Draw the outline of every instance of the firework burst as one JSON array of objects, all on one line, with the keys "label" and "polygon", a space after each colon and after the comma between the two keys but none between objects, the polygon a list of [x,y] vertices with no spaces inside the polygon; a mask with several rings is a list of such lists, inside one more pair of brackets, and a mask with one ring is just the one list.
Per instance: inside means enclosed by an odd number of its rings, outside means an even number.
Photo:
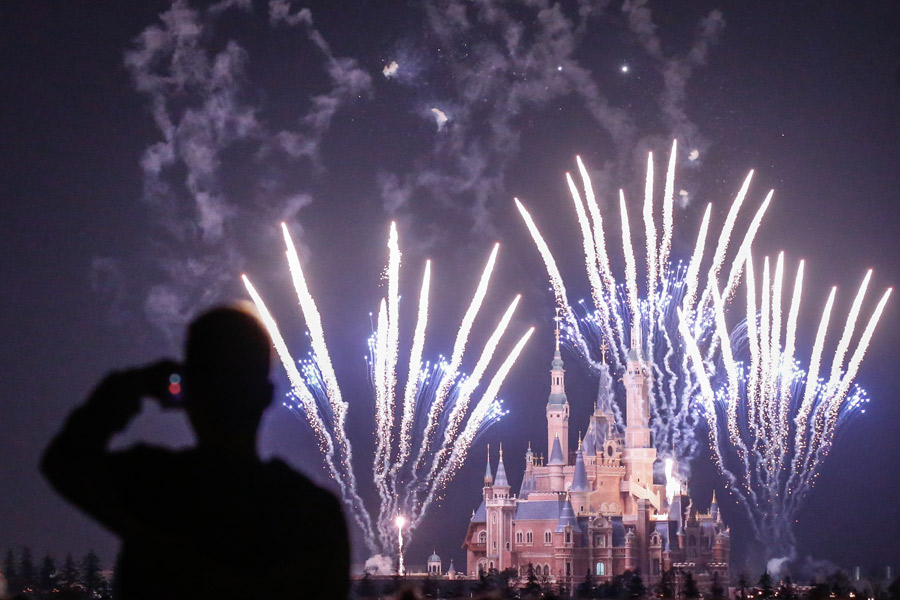
[{"label": "firework burst", "polygon": [[696,339],[690,315],[684,315],[680,324],[692,365],[700,384],[703,412],[709,426],[710,444],[718,464],[729,485],[747,511],[757,537],[772,557],[792,557],[795,543],[792,526],[803,500],[813,485],[824,457],[829,453],[839,426],[868,402],[865,392],[853,383],[892,289],[886,289],[872,312],[850,358],[846,361],[872,274],[867,272],[845,321],[843,331],[831,358],[830,372],[820,377],[828,329],[836,294],[833,287],[825,303],[808,364],[804,369],[796,356],[797,325],[802,293],[804,264],[801,260],[795,276],[786,321],[783,320],[785,267],[783,252],[772,269],[768,257],[763,264],[762,280],[758,287],[750,254],[746,258],[746,318],[729,334],[725,317],[724,302],[717,285],[713,287],[715,336],[701,343]]},{"label": "firework burst", "polygon": [[292,387],[285,405],[310,426],[322,452],[327,472],[338,484],[343,499],[371,552],[391,555],[398,551],[395,516],[403,514],[407,544],[412,531],[420,524],[430,506],[460,468],[475,438],[504,413],[498,395],[502,384],[534,330],[529,328],[515,343],[484,386],[496,350],[500,347],[520,299],[516,296],[487,340],[470,375],[461,371],[470,334],[483,303],[500,246],[494,245],[472,300],[462,320],[449,361],[422,362],[429,313],[430,261],[426,262],[419,296],[417,319],[411,343],[404,385],[400,384],[397,373],[400,364],[399,289],[401,255],[396,225],[392,222],[388,239],[387,294],[380,302],[375,330],[369,342],[368,370],[374,392],[375,448],[372,474],[379,501],[374,520],[360,496],[353,468],[352,446],[345,429],[348,404],[343,398],[327,347],[320,314],[310,292],[296,250],[286,226],[282,224],[288,264],[312,349],[309,359],[297,363],[262,298],[245,274],[242,279],[269,333]]},{"label": "firework burst", "polygon": [[[694,337],[703,340],[710,339],[714,321],[712,281],[728,266],[728,294],[739,286],[745,260],[772,197],[771,191],[757,209],[736,252],[732,252],[729,265],[729,247],[740,211],[748,192],[753,173],[749,173],[732,203],[711,256],[707,250],[711,205],[707,207],[697,235],[692,256],[687,264],[670,260],[673,233],[674,181],[678,142],[673,142],[666,171],[660,219],[654,200],[654,164],[652,152],[648,158],[642,214],[646,262],[646,280],[642,290],[629,211],[624,192],[618,192],[624,267],[623,279],[617,280],[612,267],[604,223],[588,172],[580,158],[576,158],[582,184],[580,190],[571,175],[566,175],[583,244],[585,270],[591,291],[592,307],[582,303],[572,306],[554,256],[525,206],[516,198],[515,203],[541,255],[565,323],[565,340],[586,363],[596,369],[601,365],[604,339],[611,343],[614,364],[621,370],[628,354],[632,329],[645,334],[641,341],[653,367],[651,394],[651,425],[656,446],[662,456],[675,459],[681,471],[686,469],[698,446],[695,431],[699,419],[694,397],[699,389],[699,382],[689,366],[678,329],[678,310],[691,316]],[[622,415],[614,405],[620,423]]]}]

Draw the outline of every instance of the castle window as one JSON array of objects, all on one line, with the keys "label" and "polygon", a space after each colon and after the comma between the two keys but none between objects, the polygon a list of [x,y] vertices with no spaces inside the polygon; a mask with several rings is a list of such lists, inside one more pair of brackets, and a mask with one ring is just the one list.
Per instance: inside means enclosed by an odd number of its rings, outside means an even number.
[{"label": "castle window", "polygon": [[572,567],[571,562],[566,562],[566,576],[571,576],[572,574]]},{"label": "castle window", "polygon": [[505,548],[508,552],[511,549],[510,544],[510,542],[506,542],[505,544]]},{"label": "castle window", "polygon": [[486,543],[486,531],[483,530],[479,532],[478,537],[478,543],[482,544]]},{"label": "castle window", "polygon": [[600,547],[605,547],[606,545],[606,536],[601,534],[602,535],[597,535],[595,538],[595,546]]},{"label": "castle window", "polygon": [[606,574],[606,567],[605,562],[597,562],[596,565],[595,570],[595,574],[598,576],[605,576]]},{"label": "castle window", "polygon": [[571,530],[567,529],[565,532],[565,543],[571,543],[572,539]]},{"label": "castle window", "polygon": [[523,532],[519,531],[517,532],[516,533],[516,543],[518,544],[522,544],[523,542]]},{"label": "castle window", "polygon": [[492,542],[492,547],[495,551],[497,547],[497,544],[496,540]]},{"label": "castle window", "polygon": [[544,534],[544,540],[545,544],[548,544],[552,542],[552,534],[548,529]]},{"label": "castle window", "polygon": [[492,514],[491,518],[491,522],[492,524],[496,524],[496,514]]},{"label": "castle window", "polygon": [[526,540],[528,544],[532,544],[533,542],[533,532],[529,530],[529,531],[526,532]]},{"label": "castle window", "polygon": [[653,562],[653,574],[655,575],[659,575],[660,573],[660,563],[659,559],[654,559]]},{"label": "castle window", "polygon": [[545,577],[549,577],[550,575],[550,569],[548,565],[544,565],[543,570],[543,576]]}]

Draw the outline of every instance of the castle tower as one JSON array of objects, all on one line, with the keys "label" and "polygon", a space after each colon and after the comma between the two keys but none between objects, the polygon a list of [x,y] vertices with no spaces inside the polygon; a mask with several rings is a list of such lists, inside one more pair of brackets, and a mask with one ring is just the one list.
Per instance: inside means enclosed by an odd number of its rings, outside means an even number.
[{"label": "castle tower", "polygon": [[434,550],[433,553],[428,559],[427,562],[427,571],[429,575],[436,576],[440,576],[442,573],[441,564],[441,560]]},{"label": "castle tower", "polygon": [[555,438],[559,440],[564,464],[568,464],[568,423],[570,410],[565,391],[564,378],[565,374],[564,365],[560,351],[559,317],[557,317],[556,338],[556,343],[554,357],[551,364],[551,382],[550,393],[546,409],[546,414],[548,430],[548,452],[552,453]]},{"label": "castle tower", "polygon": [[588,499],[591,488],[587,478],[587,474],[583,457],[583,444],[579,443],[579,447],[576,454],[575,468],[571,485],[569,489],[572,505],[576,513],[580,516],[587,513],[589,508]]},{"label": "castle tower", "polygon": [[649,402],[650,369],[643,355],[643,343],[640,326],[640,320],[637,316],[632,325],[631,346],[626,363],[626,369],[623,379],[626,390],[626,414],[625,447],[623,458],[626,468],[626,479],[645,487],[653,485],[653,464],[656,459],[656,450],[651,443],[651,432],[649,424],[650,409]]},{"label": "castle tower", "polygon": [[510,486],[507,479],[503,458],[502,444],[500,450],[500,458],[496,475],[490,488],[490,493],[485,495],[487,536],[486,554],[489,564],[493,563],[493,567],[500,571],[512,566],[513,515],[515,511],[516,501],[510,494]]}]

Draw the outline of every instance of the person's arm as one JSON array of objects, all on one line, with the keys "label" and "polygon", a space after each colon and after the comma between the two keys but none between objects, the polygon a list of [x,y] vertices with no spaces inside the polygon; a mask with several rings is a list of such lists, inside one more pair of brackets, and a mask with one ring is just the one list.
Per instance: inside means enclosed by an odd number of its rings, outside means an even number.
[{"label": "person's arm", "polygon": [[115,372],[105,378],[91,394],[84,405],[76,409],[69,417],[62,430],[51,442],[43,456],[41,468],[51,485],[63,496],[113,531],[120,532],[127,527],[128,516],[121,505],[121,493],[109,459],[108,445],[112,437],[124,428],[141,409],[141,397],[154,394],[150,381],[162,371],[173,371],[174,363],[165,361],[146,368]]}]

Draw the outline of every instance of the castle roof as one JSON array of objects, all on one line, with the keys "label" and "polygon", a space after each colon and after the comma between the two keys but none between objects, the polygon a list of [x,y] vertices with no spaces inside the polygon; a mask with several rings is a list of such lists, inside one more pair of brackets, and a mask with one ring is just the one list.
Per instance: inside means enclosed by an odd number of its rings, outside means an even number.
[{"label": "castle roof", "polygon": [[575,466],[573,480],[569,491],[576,492],[584,492],[589,491],[586,470],[583,458],[582,448],[580,446],[576,455]]},{"label": "castle roof", "polygon": [[570,501],[567,498],[562,504],[562,508],[558,522],[556,532],[563,532],[568,525],[575,532],[582,532],[579,526],[572,506]]},{"label": "castle roof", "polygon": [[456,573],[455,567],[454,567],[452,559],[451,559],[449,567],[447,572],[448,574],[452,573]]},{"label": "castle roof", "polygon": [[441,560],[439,556],[433,551],[433,554],[428,558],[428,562],[441,562]]},{"label": "castle roof", "polygon": [[554,440],[553,446],[548,464],[549,465],[565,465],[566,463],[562,451],[560,441],[558,435],[557,435]]},{"label": "castle roof", "polygon": [[530,493],[536,490],[536,479],[533,473],[530,474],[526,472],[523,477],[518,497],[523,500],[527,498]]},{"label": "castle roof", "polygon": [[540,520],[559,519],[561,512],[561,500],[547,500],[545,501],[521,501],[517,503],[514,518],[517,520]]},{"label": "castle roof", "polygon": [[469,522],[476,523],[486,523],[486,507],[484,499],[471,518]]},{"label": "castle roof", "polygon": [[502,452],[502,447],[501,445],[500,458],[496,477],[494,481],[494,486],[509,487],[509,486],[503,461]]},{"label": "castle roof", "polygon": [[484,481],[487,486],[493,483],[493,475],[491,470],[490,459],[490,449],[488,445],[488,454],[487,458],[486,469],[484,477]]}]

